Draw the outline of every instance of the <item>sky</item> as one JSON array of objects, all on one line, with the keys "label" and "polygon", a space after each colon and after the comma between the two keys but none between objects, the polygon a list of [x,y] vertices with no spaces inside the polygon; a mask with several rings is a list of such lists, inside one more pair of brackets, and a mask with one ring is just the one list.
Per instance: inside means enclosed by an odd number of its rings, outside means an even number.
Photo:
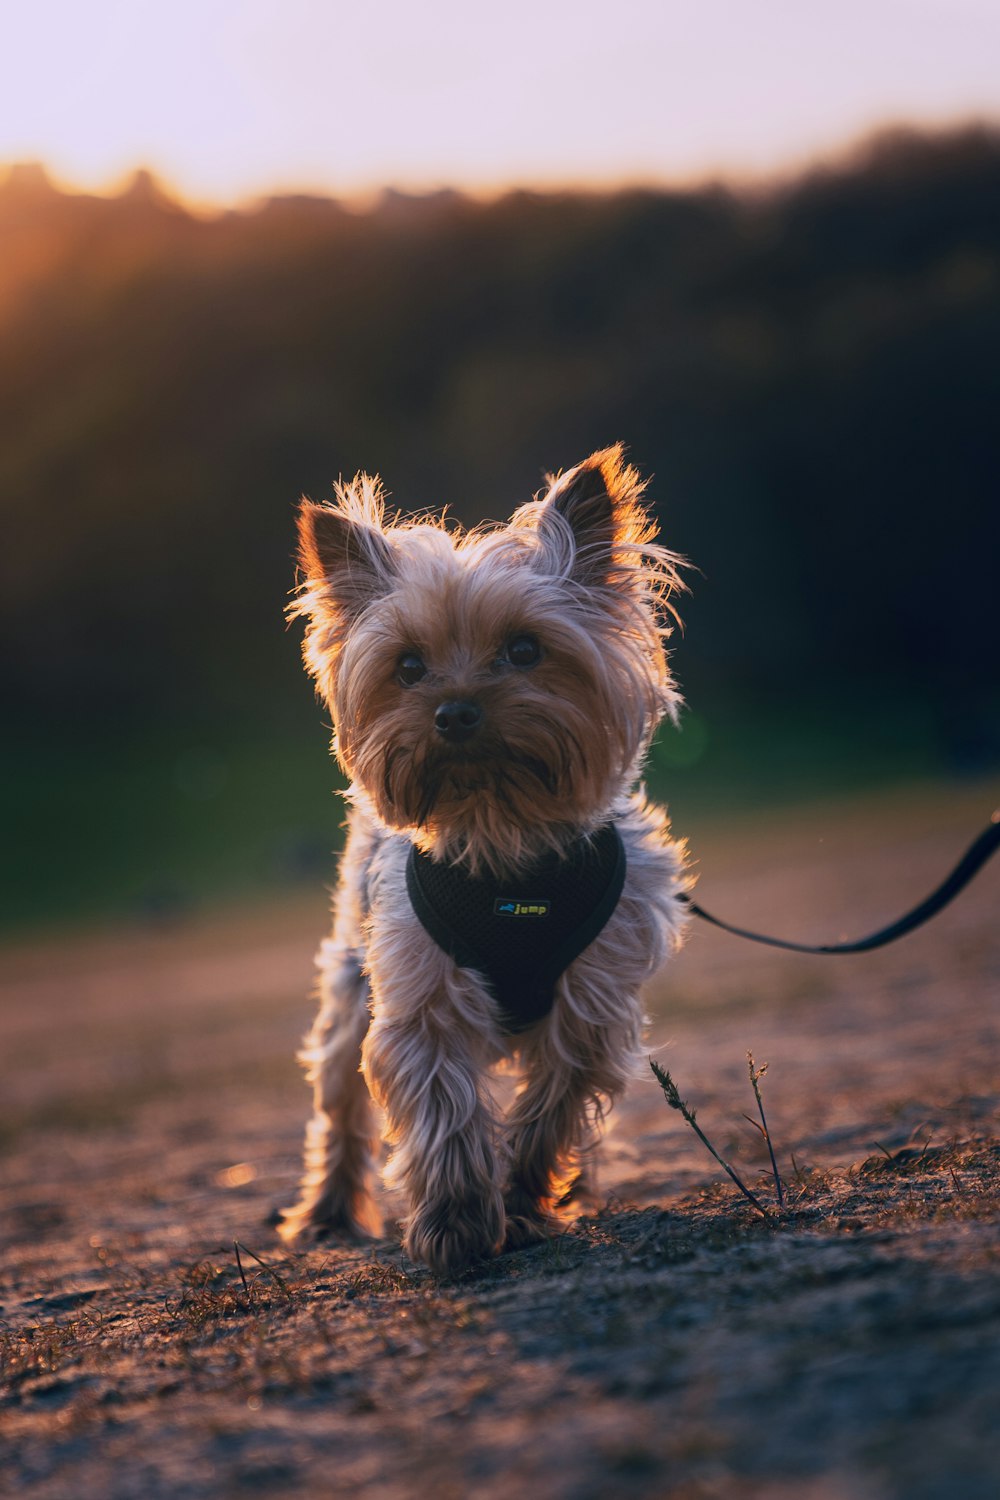
[{"label": "sky", "polygon": [[677,182],[708,175],[770,175],[837,152],[874,128],[893,123],[939,125],[979,118],[1000,120],[1000,0],[575,0],[506,0],[496,9],[468,0],[61,0],[0,0],[0,162],[42,160],[59,182],[109,191],[140,165],[193,201],[232,203],[273,192],[314,191],[351,196],[390,186],[418,192],[448,185],[488,193],[514,184],[544,187]]}]

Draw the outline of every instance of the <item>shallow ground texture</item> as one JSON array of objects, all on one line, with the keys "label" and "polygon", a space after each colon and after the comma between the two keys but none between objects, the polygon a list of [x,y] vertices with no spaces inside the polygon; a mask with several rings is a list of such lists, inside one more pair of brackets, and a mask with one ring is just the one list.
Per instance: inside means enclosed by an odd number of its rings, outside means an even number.
[{"label": "shallow ground texture", "polygon": [[[787,1210],[765,1220],[737,1195],[648,1075],[638,1080],[608,1139],[599,1182],[604,1206],[553,1242],[444,1282],[404,1261],[396,1238],[364,1250],[332,1246],[289,1257],[265,1223],[272,1207],[291,1200],[307,1098],[291,1056],[309,1017],[310,956],[323,921],[322,902],[214,919],[180,929],[8,950],[0,996],[2,1277],[0,1285],[0,1490],[43,1497],[187,1497],[239,1495],[768,1497],[825,1500],[993,1500],[1000,1491],[1000,868],[988,868],[949,912],[903,943],[865,958],[804,958],[753,947],[701,926],[653,995],[651,1048],[751,1185],[770,1195],[761,1140],[741,1116],[752,1109],[744,1052],[769,1061],[764,1097],[788,1192]],[[733,920],[819,941],[869,930],[927,893],[993,809],[997,784],[785,813],[778,822],[692,828],[703,872],[699,899]]]}]

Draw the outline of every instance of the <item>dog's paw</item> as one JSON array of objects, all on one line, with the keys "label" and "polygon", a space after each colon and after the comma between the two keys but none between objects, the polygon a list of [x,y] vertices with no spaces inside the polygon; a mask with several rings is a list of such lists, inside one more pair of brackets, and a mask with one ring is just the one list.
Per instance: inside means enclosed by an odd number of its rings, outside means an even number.
[{"label": "dog's paw", "polygon": [[336,1241],[350,1243],[359,1243],[380,1237],[382,1225],[372,1200],[348,1202],[338,1200],[303,1204],[277,1212],[272,1218],[278,1235],[288,1244],[297,1243],[303,1244]]},{"label": "dog's paw", "polygon": [[568,1221],[573,1217],[568,1197],[556,1201],[551,1197],[540,1199],[532,1195],[515,1180],[508,1187],[505,1197],[507,1227],[504,1250],[513,1251],[549,1240],[564,1232]]},{"label": "dog's paw", "polygon": [[564,1232],[566,1226],[563,1220],[552,1214],[535,1209],[527,1211],[508,1212],[504,1248],[506,1252],[519,1250],[535,1244],[542,1243]]},{"label": "dog's paw", "polygon": [[454,1275],[481,1261],[495,1256],[502,1249],[505,1227],[502,1201],[499,1195],[485,1199],[468,1197],[432,1204],[421,1204],[408,1220],[403,1246],[410,1257],[427,1265],[430,1270],[440,1275]]},{"label": "dog's paw", "polygon": [[595,1173],[589,1165],[583,1165],[556,1201],[555,1206],[556,1210],[563,1214],[571,1210],[575,1213],[594,1210],[600,1207],[603,1201],[599,1192]]}]

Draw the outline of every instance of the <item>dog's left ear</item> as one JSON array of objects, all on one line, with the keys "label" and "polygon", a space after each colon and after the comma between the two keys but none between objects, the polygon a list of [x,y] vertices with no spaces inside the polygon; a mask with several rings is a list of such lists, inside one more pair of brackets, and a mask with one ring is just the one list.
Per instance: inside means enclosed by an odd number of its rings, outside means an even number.
[{"label": "dog's left ear", "polygon": [[582,582],[601,585],[611,581],[615,570],[616,550],[623,543],[648,541],[652,527],[639,501],[644,487],[636,470],[626,464],[621,443],[595,453],[570,470],[550,480],[550,486],[544,498],[538,524],[539,533],[551,547],[564,552],[568,526],[574,550],[565,570]]}]

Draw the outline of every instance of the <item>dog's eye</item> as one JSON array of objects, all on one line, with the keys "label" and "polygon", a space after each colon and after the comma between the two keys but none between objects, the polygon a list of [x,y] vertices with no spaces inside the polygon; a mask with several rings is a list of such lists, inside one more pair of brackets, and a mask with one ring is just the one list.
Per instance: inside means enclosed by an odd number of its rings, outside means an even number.
[{"label": "dog's eye", "polygon": [[426,666],[420,657],[414,653],[410,652],[403,655],[400,659],[397,666],[397,678],[402,685],[409,686],[416,684],[426,675]]},{"label": "dog's eye", "polygon": [[541,654],[541,648],[538,640],[535,636],[528,634],[519,634],[512,637],[506,644],[504,655],[507,662],[518,668],[527,668],[533,666],[539,661]]}]

